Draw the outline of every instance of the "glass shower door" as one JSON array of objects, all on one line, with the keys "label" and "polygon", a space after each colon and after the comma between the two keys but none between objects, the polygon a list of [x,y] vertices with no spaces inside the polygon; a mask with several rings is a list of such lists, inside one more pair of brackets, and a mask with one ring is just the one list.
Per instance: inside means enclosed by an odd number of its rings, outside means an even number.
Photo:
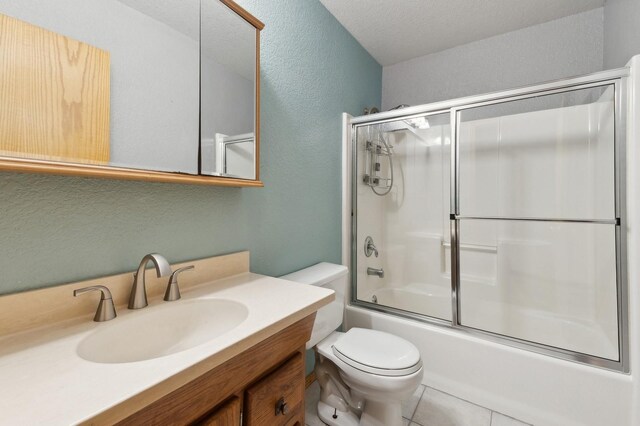
[{"label": "glass shower door", "polygon": [[450,113],[423,115],[361,126],[355,131],[356,169],[354,188],[357,226],[354,253],[357,275],[356,299],[409,313],[429,316],[447,321],[451,320],[450,244],[449,237],[450,140],[451,134]]},{"label": "glass shower door", "polygon": [[457,111],[458,177],[455,205],[458,246],[457,322],[461,326],[533,343],[611,360],[619,360],[617,249],[620,220],[616,207],[614,85],[591,86],[585,88],[523,99],[466,107]]},{"label": "glass shower door", "polygon": [[462,333],[555,357],[619,371],[629,372],[629,337],[627,265],[626,158],[627,75],[624,69],[501,92],[442,102],[352,120],[352,237],[351,244],[352,300],[355,305],[451,327]]}]

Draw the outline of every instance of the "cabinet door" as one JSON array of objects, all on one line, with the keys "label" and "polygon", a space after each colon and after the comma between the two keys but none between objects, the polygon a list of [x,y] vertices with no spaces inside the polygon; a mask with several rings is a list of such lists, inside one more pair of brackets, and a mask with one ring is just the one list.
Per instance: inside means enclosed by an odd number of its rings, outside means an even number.
[{"label": "cabinet door", "polygon": [[199,426],[232,426],[234,425],[239,426],[241,417],[241,407],[240,398],[234,397],[200,421],[196,423]]},{"label": "cabinet door", "polygon": [[301,353],[297,353],[280,367],[276,370],[246,390],[245,398],[245,426],[284,426],[293,425],[297,423],[304,424],[304,364]]}]

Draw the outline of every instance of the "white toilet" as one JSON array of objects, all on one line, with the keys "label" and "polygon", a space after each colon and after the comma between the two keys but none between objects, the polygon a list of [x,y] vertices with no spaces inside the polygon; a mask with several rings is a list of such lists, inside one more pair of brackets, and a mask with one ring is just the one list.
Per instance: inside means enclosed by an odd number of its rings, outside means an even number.
[{"label": "white toilet", "polygon": [[315,347],[316,355],[315,371],[321,390],[318,412],[320,419],[329,425],[398,426],[402,425],[401,402],[410,397],[421,382],[423,374],[422,363],[418,349],[411,343],[401,338],[384,332],[354,327],[345,333],[335,331],[342,323],[343,319],[346,289],[348,284],[348,269],[344,266],[327,263],[320,263],[311,267],[286,275],[280,278],[305,284],[321,286],[335,290],[336,300],[318,311],[310,340],[307,344],[307,350]]}]

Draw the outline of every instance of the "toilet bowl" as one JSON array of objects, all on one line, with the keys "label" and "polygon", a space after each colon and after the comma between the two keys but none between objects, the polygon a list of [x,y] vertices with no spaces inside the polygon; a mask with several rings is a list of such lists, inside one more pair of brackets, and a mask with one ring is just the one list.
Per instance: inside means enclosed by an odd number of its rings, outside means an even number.
[{"label": "toilet bowl", "polygon": [[381,331],[358,328],[353,328],[345,332],[334,331],[342,324],[348,272],[347,267],[326,263],[321,263],[280,278],[305,284],[322,286],[336,290],[336,300],[318,311],[307,350],[313,348],[316,354],[315,374],[321,389],[318,405],[318,417],[328,425],[345,426],[398,426],[402,425],[401,402],[409,398],[422,381],[423,373],[422,363],[418,349],[411,343],[397,336]]}]

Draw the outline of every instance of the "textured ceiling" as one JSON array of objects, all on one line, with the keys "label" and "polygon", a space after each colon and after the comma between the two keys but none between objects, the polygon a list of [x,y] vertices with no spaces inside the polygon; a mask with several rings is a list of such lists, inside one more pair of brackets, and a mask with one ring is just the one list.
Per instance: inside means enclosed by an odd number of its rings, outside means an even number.
[{"label": "textured ceiling", "polygon": [[482,39],[582,12],[603,6],[605,0],[319,0],[381,65],[389,65]]}]

